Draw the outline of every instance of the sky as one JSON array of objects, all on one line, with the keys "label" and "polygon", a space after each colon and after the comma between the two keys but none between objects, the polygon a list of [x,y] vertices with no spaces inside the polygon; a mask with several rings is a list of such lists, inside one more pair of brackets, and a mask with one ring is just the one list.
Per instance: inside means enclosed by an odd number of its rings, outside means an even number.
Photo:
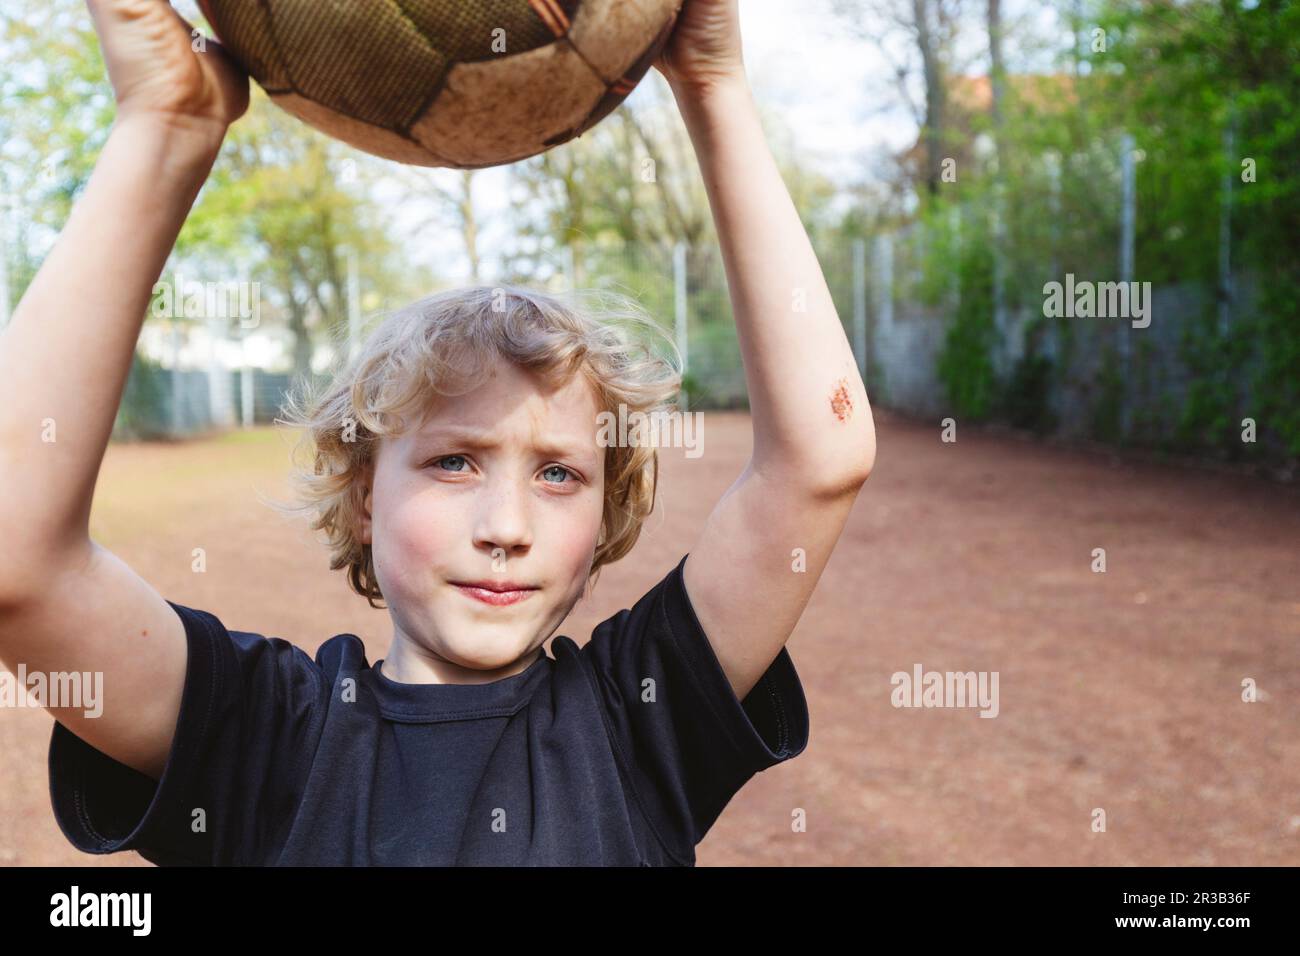
[{"label": "sky", "polygon": [[[871,29],[869,18],[852,25],[832,11],[829,0],[740,0],[742,38],[747,72],[757,103],[789,126],[797,161],[843,186],[877,177],[884,156],[900,153],[916,141],[918,125],[899,96],[897,82],[875,42],[860,35],[864,24]],[[488,170],[476,182],[475,202],[489,223],[481,236],[489,248],[508,228],[505,170]],[[1054,5],[1044,0],[1003,0],[1003,15],[1008,33],[1051,37],[1056,26]],[[986,73],[987,53],[983,3],[968,4],[956,58],[959,71]],[[1031,55],[1010,35],[1005,50],[1011,68],[1050,69],[1050,60]],[[896,63],[907,62],[912,51],[907,37],[882,25],[878,33]],[[653,69],[627,102],[633,108],[650,92],[642,87],[664,83]],[[455,243],[441,244],[437,261],[446,262],[461,255]],[[913,100],[920,101],[919,77],[914,78]]]},{"label": "sky", "polygon": [[[883,151],[897,152],[916,140],[916,125],[894,94],[894,82],[876,48],[831,11],[828,0],[740,0],[741,26],[747,72],[757,103],[789,128],[798,162],[844,185],[870,176],[870,167]],[[456,229],[420,228],[432,209],[413,205],[394,189],[387,201],[382,184],[376,197],[402,235],[415,234],[416,242],[405,250],[416,269],[427,270],[429,291],[442,283],[466,281],[467,261]],[[480,222],[480,246],[489,278],[495,253],[508,243],[516,225],[507,191],[510,176],[504,167],[481,171],[475,178],[475,203]],[[253,360],[259,364],[285,353],[289,343],[269,334],[255,337]],[[628,100],[632,107],[649,94],[646,84],[661,84],[664,97],[671,100],[661,77],[653,70]],[[201,22],[193,0],[176,0],[176,8],[192,22]],[[434,169],[426,173],[451,185],[456,173]],[[365,302],[367,316],[375,303]]]},{"label": "sky", "polygon": [[742,32],[747,68],[758,101],[781,109],[784,120],[795,128],[796,141],[808,160],[839,180],[859,177],[863,158],[879,148],[902,149],[915,138],[916,126],[901,107],[889,108],[893,96],[884,95],[890,81],[887,68],[870,42],[852,35],[846,24],[832,14],[825,0],[741,0]]},{"label": "sky", "polygon": [[[842,22],[832,15],[827,0],[740,0],[742,30],[747,70],[758,103],[790,128],[800,164],[816,169],[844,184],[862,177],[870,155],[883,147],[898,150],[916,136],[913,122],[899,110],[881,113],[871,91],[887,88],[880,61],[867,41],[852,38]],[[514,226],[506,190],[508,171],[500,168],[483,171],[476,179],[475,198],[482,224],[481,242],[487,259],[507,241]],[[458,235],[453,228],[422,233],[412,256],[417,268],[428,268],[430,286],[455,277],[467,267]],[[405,235],[429,212],[386,200],[382,191],[375,198]],[[204,22],[194,0],[174,0],[178,12],[193,24]],[[664,99],[671,100],[661,77],[652,70],[641,86],[660,84]],[[640,87],[629,98],[633,106],[652,93]],[[429,170],[430,177],[455,178],[451,170]]]},{"label": "sky", "polygon": [[[899,99],[890,70],[876,45],[831,11],[830,0],[740,0],[741,24],[748,78],[760,107],[790,130],[790,145],[799,164],[822,173],[843,186],[870,178],[885,153],[898,153],[916,140],[916,124]],[[504,167],[482,171],[475,179],[475,202],[481,222],[481,247],[488,262],[507,241],[515,225],[507,194],[508,174]],[[429,289],[446,280],[457,281],[467,267],[458,233],[451,228],[416,233],[416,248],[409,250],[416,269],[428,269]],[[382,188],[375,197],[404,236],[414,231],[430,211],[385,198]],[[1021,9],[1034,18],[1051,6],[1041,0],[1008,0],[1006,15],[1010,21]],[[628,100],[632,107],[652,94],[643,87],[658,83],[670,101],[661,77],[653,70]],[[190,22],[202,22],[194,0],[176,0],[174,5]],[[891,50],[894,60],[904,59],[906,38],[898,36]],[[982,24],[971,23],[965,34],[982,46]],[[982,72],[983,49],[971,49],[966,58]],[[457,175],[448,170],[428,170],[429,177],[451,179]]]},{"label": "sky", "polygon": [[[757,103],[776,114],[790,127],[800,163],[824,173],[839,184],[862,179],[874,156],[883,150],[899,151],[915,140],[916,125],[899,104],[893,108],[892,80],[870,42],[852,36],[844,23],[833,15],[827,0],[740,0],[741,26],[747,72]],[[508,219],[507,172],[501,168],[483,171],[475,180],[475,205],[485,222],[481,237],[486,249],[502,241],[510,227]],[[456,236],[431,237],[430,264],[464,263]],[[627,102],[633,109],[649,92],[641,87],[664,82],[653,69]]]},{"label": "sky", "polygon": [[[917,139],[917,125],[898,97],[891,71],[874,40],[861,35],[864,20],[852,25],[831,11],[831,0],[740,0],[742,38],[749,81],[762,112],[789,129],[788,145],[798,164],[822,173],[843,188],[874,177],[883,156],[903,150]],[[426,208],[386,197],[382,192],[375,197],[403,235],[416,234],[415,248],[407,247],[414,268],[427,272],[429,290],[447,281],[460,282],[468,270],[459,234],[451,225],[439,230],[433,202]],[[481,249],[490,271],[496,252],[509,245],[518,219],[510,207],[507,169],[496,168],[477,174],[474,197],[481,226]],[[983,4],[971,4],[964,48],[959,54],[972,73],[984,71]],[[1040,35],[1053,7],[1047,0],[1003,0],[1009,24],[1020,18],[1032,24],[1028,33]],[[661,76],[652,70],[628,99],[631,108],[655,95],[644,87],[659,84],[663,100],[672,101]],[[909,52],[905,35],[888,38],[892,60],[904,60]],[[175,0],[174,6],[191,22],[202,22],[194,0]],[[455,170],[433,169],[428,176],[455,180]]]}]

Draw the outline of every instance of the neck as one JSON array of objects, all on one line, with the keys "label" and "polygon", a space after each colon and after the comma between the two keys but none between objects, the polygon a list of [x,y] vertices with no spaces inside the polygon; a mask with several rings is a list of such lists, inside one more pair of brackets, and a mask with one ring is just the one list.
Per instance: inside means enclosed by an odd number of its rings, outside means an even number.
[{"label": "neck", "polygon": [[476,684],[492,682],[517,675],[537,661],[544,652],[540,645],[514,661],[495,668],[478,667],[450,660],[412,641],[399,631],[394,636],[387,655],[379,667],[383,677],[394,682],[416,684]]}]

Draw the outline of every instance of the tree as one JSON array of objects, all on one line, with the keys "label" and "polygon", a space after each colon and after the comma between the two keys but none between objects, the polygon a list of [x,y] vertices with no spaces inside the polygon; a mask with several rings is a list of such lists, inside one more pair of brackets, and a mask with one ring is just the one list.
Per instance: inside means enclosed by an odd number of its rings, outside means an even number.
[{"label": "tree", "polygon": [[[897,82],[899,96],[916,121],[925,145],[921,180],[931,197],[939,192],[947,133],[947,85],[949,77],[954,74],[954,41],[960,27],[961,0],[832,0],[832,10],[862,38],[874,44],[880,55],[891,67]],[[912,87],[920,79],[923,106],[917,104]]]},{"label": "tree", "polygon": [[333,335],[347,322],[347,249],[357,254],[370,289],[383,295],[400,285],[397,246],[365,193],[383,171],[383,164],[315,131],[272,104],[260,90],[255,90],[249,114],[233,126],[210,180],[182,232],[176,251],[182,254],[268,278],[269,298],[294,335],[294,373],[309,373],[315,335]]}]

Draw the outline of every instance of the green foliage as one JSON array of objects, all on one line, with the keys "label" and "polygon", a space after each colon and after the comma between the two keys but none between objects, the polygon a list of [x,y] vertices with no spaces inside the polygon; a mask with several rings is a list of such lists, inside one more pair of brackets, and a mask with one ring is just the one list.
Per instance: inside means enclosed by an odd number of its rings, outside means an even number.
[{"label": "green foliage", "polygon": [[1263,358],[1261,371],[1256,380],[1256,393],[1260,396],[1257,420],[1281,438],[1286,454],[1300,458],[1300,281],[1291,276],[1267,288],[1262,297],[1262,314],[1256,325],[1259,331],[1258,340]]},{"label": "green foliage", "polygon": [[689,408],[693,410],[703,407],[709,407],[712,403],[712,398],[705,383],[691,372],[685,372],[682,377],[682,390],[685,394]]},{"label": "green foliage", "polygon": [[1238,407],[1243,368],[1255,340],[1249,322],[1239,322],[1229,331],[1219,329],[1215,309],[1209,308],[1193,318],[1184,330],[1180,351],[1190,375],[1188,391],[1175,431],[1176,442],[1183,447],[1205,452],[1236,451],[1242,444],[1235,439],[1239,428]]},{"label": "green foliage", "polygon": [[[366,312],[393,296],[411,297],[428,289],[406,280],[391,222],[367,192],[388,165],[312,130],[273,105],[256,85],[250,112],[230,129],[221,154],[179,236],[167,273],[180,272],[189,280],[258,282],[268,325],[287,324],[298,340],[295,358],[301,364],[313,338],[322,338],[346,321],[343,290],[347,277],[341,249],[356,249]],[[6,65],[0,83],[0,201],[14,196],[18,235],[12,254],[13,299],[20,298],[49,245],[67,220],[112,128],[116,107],[95,34],[83,0],[49,0],[20,12],[0,14],[0,50]]]},{"label": "green foliage", "polygon": [[[989,355],[995,346],[990,262],[992,230],[982,226],[998,214],[1003,307],[1013,314],[1040,308],[1043,284],[1073,273],[1081,280],[1114,281],[1118,271],[1121,211],[1121,133],[1136,140],[1136,258],[1133,278],[1157,288],[1178,285],[1183,299],[1204,306],[1155,316],[1155,321],[1181,326],[1177,357],[1191,385],[1176,401],[1152,376],[1163,373],[1170,357],[1153,353],[1174,339],[1134,334],[1127,374],[1112,351],[1082,385],[1086,399],[1085,426],[1094,437],[1113,442],[1136,440],[1180,450],[1235,456],[1255,449],[1240,442],[1241,417],[1256,417],[1266,454],[1300,455],[1300,180],[1295,164],[1300,147],[1300,5],[1291,0],[1189,0],[1175,4],[1135,0],[1101,0],[1085,22],[1107,30],[1107,50],[1088,54],[1065,53],[1055,74],[1008,76],[1000,126],[978,114],[967,118],[971,136],[982,129],[997,139],[997,161],[967,149],[958,183],[946,184],[937,197],[922,196],[909,243],[900,243],[897,266],[899,297],[928,307],[952,309],[937,365],[953,410],[970,418],[993,417],[1042,432],[1057,426],[1048,400],[1078,366],[1090,364],[1077,349],[1075,320],[1060,320],[1054,364],[1033,346],[999,384]],[[1228,212],[1231,279],[1236,290],[1224,329],[1219,327],[1221,224]]]},{"label": "green foliage", "polygon": [[1051,407],[1051,388],[1053,380],[1053,364],[1049,358],[1031,352],[1021,357],[1015,365],[1002,394],[1000,414],[1012,426],[1043,434],[1051,432],[1057,426],[1057,418]]},{"label": "green foliage", "polygon": [[0,228],[6,229],[11,302],[19,301],[87,181],[113,121],[114,102],[84,0],[51,0],[45,3],[0,11],[0,56],[5,62],[0,74]]},{"label": "green foliage", "polygon": [[118,439],[133,440],[164,438],[170,430],[168,410],[170,395],[169,371],[137,351],[134,355],[122,401],[119,407],[113,429],[113,436]]},{"label": "green foliage", "polygon": [[1124,378],[1118,354],[1114,349],[1107,349],[1095,382],[1096,392],[1089,409],[1089,430],[1091,438],[1108,443],[1118,444],[1124,441],[1123,417]]},{"label": "green foliage", "polygon": [[960,300],[952,316],[938,360],[938,372],[952,410],[967,420],[984,420],[993,412],[998,399],[998,386],[992,360],[996,332],[993,315],[992,257],[986,236],[969,229],[971,234],[963,238],[958,259],[958,284]]},{"label": "green foliage", "polygon": [[[1294,165],[1300,153],[1300,42],[1300,5],[1290,0],[1262,0],[1248,8],[1241,0],[1199,1],[1171,6],[1135,0],[1108,0],[1101,21],[1119,40],[1093,63],[1108,70],[1105,118],[1136,131],[1147,158],[1139,167],[1139,239],[1141,278],[1157,281],[1196,281],[1211,295],[1218,287],[1218,229],[1225,177],[1233,186],[1232,263],[1237,276],[1250,278],[1262,289],[1254,315],[1244,315],[1235,303],[1229,329],[1219,330],[1213,316],[1192,317],[1181,349],[1194,379],[1177,428],[1177,442],[1201,450],[1242,451],[1238,433],[1241,414],[1256,416],[1261,430],[1285,454],[1300,455],[1300,252],[1300,178]],[[1248,384],[1259,408],[1247,411],[1236,407]],[[1254,182],[1243,179],[1243,160],[1254,161]],[[1259,370],[1249,381],[1245,372],[1253,363]]]},{"label": "green foliage", "polygon": [[[960,206],[947,202],[930,202],[925,205],[914,232],[911,254],[919,258],[915,284],[904,293],[926,307],[938,307],[950,299],[954,290],[953,262],[961,262],[961,237]],[[964,276],[958,276],[958,285],[965,280]]]}]

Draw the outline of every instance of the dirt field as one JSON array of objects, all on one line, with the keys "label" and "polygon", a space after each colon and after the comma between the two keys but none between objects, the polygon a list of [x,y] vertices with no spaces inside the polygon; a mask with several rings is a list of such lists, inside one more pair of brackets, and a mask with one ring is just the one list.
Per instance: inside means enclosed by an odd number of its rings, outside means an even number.
[{"label": "dirt field", "polygon": [[[700,865],[1213,865],[1300,864],[1300,491],[1259,481],[1159,465],[1120,463],[1108,454],[1066,450],[966,429],[955,444],[940,443],[938,427],[878,416],[879,459],[818,589],[788,645],[810,703],[811,739],[804,754],[755,778],[731,803],[699,849]],[[173,601],[213,611],[230,627],[291,639],[310,652],[335,632],[351,631],[365,637],[372,660],[387,650],[389,618],[352,594],[307,530],[268,511],[254,493],[284,496],[288,436],[263,430],[207,442],[110,448],[93,512],[93,533]],[[580,606],[558,631],[585,642],[595,624],[633,602],[688,551],[709,509],[742,468],[750,448],[747,417],[708,413],[703,458],[662,455],[660,505],[631,557],[603,572],[592,603]],[[0,710],[0,865],[148,865],[133,853],[96,858],[75,852],[59,832],[50,810],[46,761],[52,719],[42,711]],[[895,709],[889,677],[916,664],[933,671],[998,671],[1000,714],[985,720],[972,709]],[[189,570],[194,546],[207,549],[207,574]],[[790,832],[794,808],[806,811],[807,833]],[[1106,810],[1107,832],[1091,832],[1093,808]],[[1257,704],[1240,699],[1247,677],[1261,690]],[[1106,549],[1107,573],[1092,572],[1094,548]]]}]

